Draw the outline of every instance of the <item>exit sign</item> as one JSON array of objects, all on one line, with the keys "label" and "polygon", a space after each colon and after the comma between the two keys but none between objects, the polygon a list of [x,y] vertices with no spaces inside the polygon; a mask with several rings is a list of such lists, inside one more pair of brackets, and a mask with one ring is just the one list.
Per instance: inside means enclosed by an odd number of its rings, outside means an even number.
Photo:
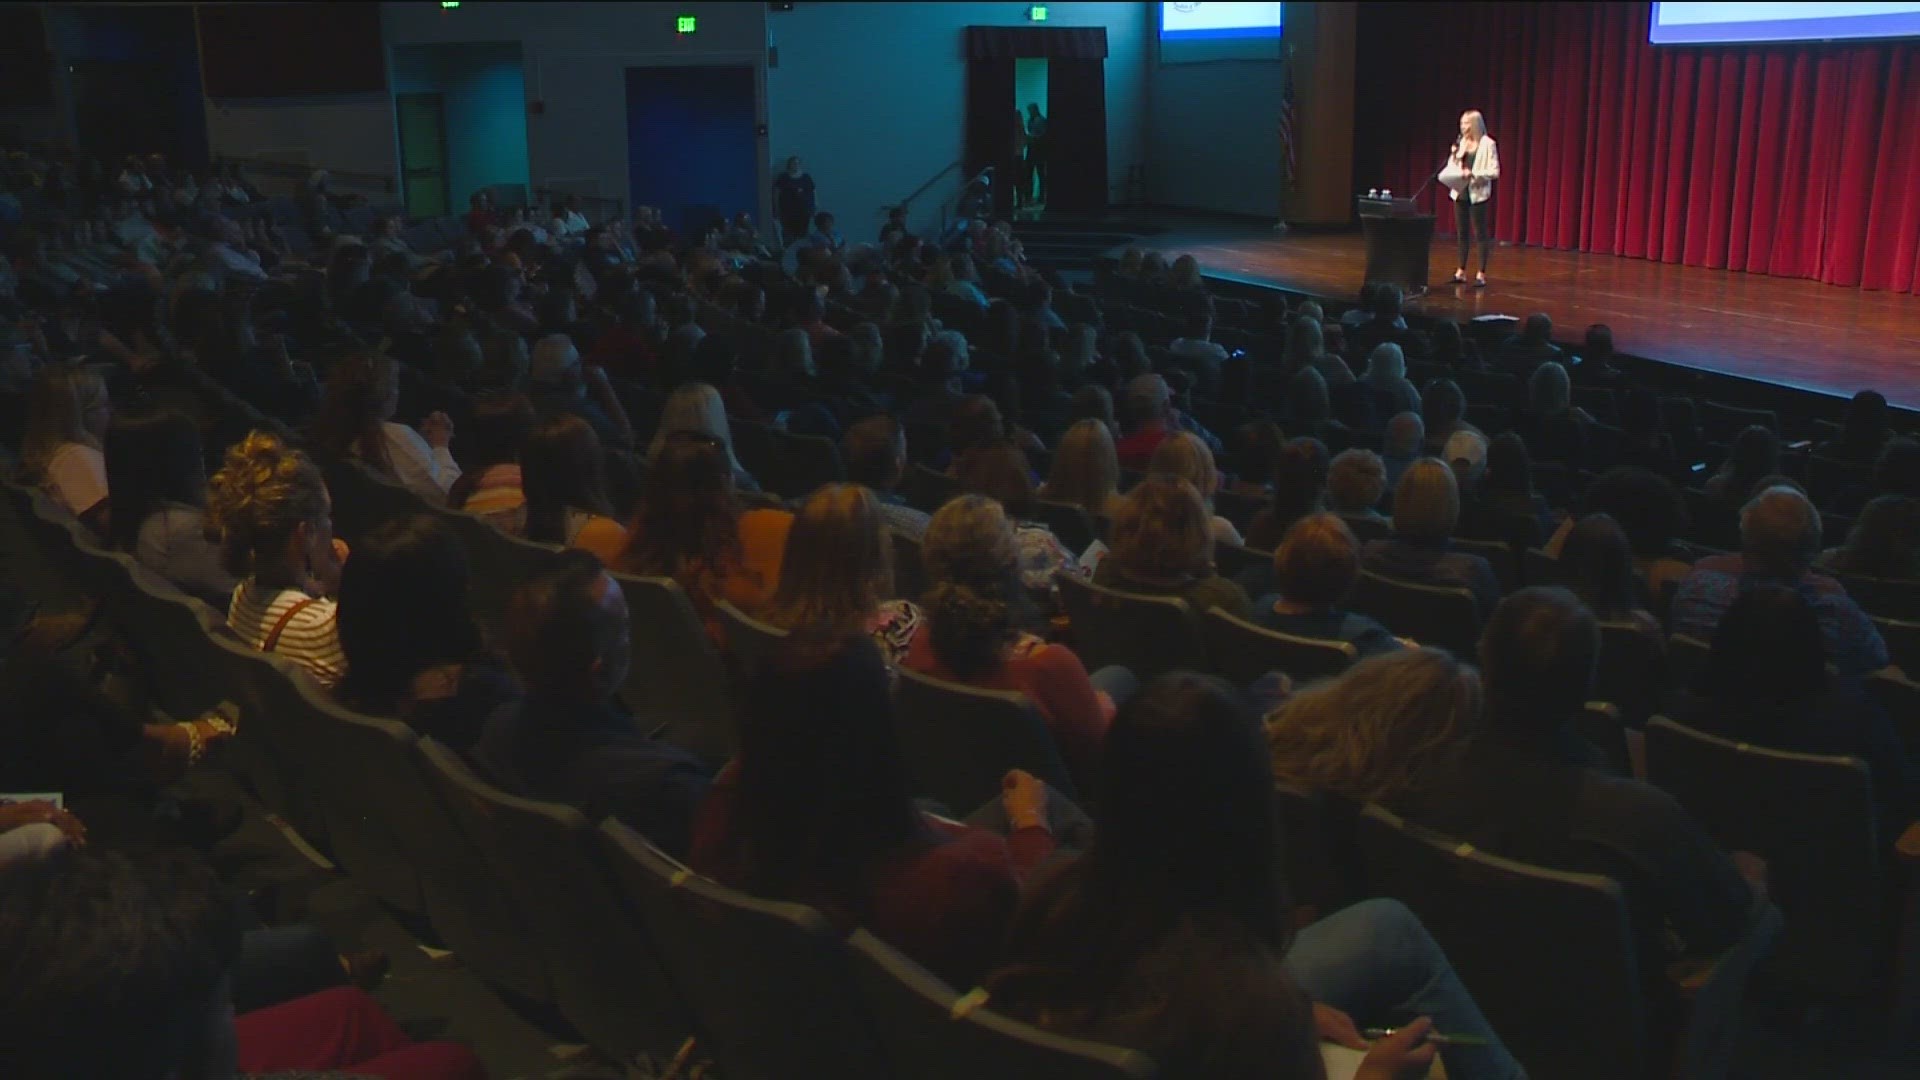
[{"label": "exit sign", "polygon": [[683,15],[676,18],[676,31],[680,34],[694,34],[697,30],[697,17],[690,15]]},{"label": "exit sign", "polygon": [[1029,9],[1028,16],[1030,21],[1039,22],[1043,22],[1048,20],[1048,9],[1046,5],[1032,5]]}]

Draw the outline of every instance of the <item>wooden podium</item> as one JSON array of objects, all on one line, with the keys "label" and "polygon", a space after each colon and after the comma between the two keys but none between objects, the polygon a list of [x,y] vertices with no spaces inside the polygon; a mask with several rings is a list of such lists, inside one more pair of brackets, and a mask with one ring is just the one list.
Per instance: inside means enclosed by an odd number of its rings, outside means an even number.
[{"label": "wooden podium", "polygon": [[1428,284],[1429,258],[1435,225],[1435,216],[1420,211],[1412,199],[1402,198],[1389,199],[1361,197],[1358,202],[1367,255],[1365,278],[1367,284],[1389,283],[1397,285],[1405,292],[1424,291]]}]

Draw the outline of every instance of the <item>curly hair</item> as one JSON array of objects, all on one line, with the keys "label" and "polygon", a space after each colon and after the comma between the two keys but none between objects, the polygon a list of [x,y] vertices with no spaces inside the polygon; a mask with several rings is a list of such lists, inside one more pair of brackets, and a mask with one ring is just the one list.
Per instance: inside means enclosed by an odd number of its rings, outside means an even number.
[{"label": "curly hair", "polygon": [[306,454],[285,444],[278,436],[256,430],[227,451],[222,467],[209,481],[208,518],[221,532],[223,565],[236,574],[250,573],[263,555],[283,544],[298,526],[319,521],[328,514],[328,493],[320,470]]},{"label": "curly hair", "polygon": [[996,670],[1017,634],[1022,596],[1012,521],[996,500],[972,493],[952,499],[933,516],[923,540],[922,560],[930,586],[923,599],[934,656],[962,680],[971,680]]},{"label": "curly hair", "polygon": [[1434,649],[1402,649],[1364,660],[1338,678],[1317,683],[1295,694],[1267,722],[1275,778],[1328,791],[1362,802],[1388,797],[1416,786],[1421,771],[1456,747],[1477,728],[1484,697],[1476,673],[1443,651]]},{"label": "curly hair", "polygon": [[1199,490],[1185,479],[1151,476],[1137,484],[1122,500],[1109,531],[1110,558],[1123,569],[1152,574],[1207,573],[1213,569],[1213,540],[1210,518]]}]

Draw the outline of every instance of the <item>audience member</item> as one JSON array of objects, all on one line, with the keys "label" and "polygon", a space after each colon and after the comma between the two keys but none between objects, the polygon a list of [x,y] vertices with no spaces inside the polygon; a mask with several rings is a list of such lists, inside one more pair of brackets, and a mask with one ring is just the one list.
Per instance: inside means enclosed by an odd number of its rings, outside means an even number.
[{"label": "audience member", "polygon": [[520,457],[525,539],[588,551],[611,565],[628,545],[627,531],[616,521],[606,495],[603,458],[595,431],[585,420],[570,414],[559,414],[539,424],[527,438]]},{"label": "audience member", "polygon": [[[1851,574],[1907,580],[1920,579],[1920,500],[1905,496],[1883,495],[1870,501],[1860,513],[1842,546],[1825,550],[1818,561],[1822,568]],[[120,490],[116,481],[114,491]]]},{"label": "audience member", "polygon": [[1033,521],[1037,499],[1030,466],[1024,452],[1010,440],[1004,439],[975,447],[958,461],[959,471],[956,477],[960,490],[994,499],[1016,523],[1014,532],[1017,560],[1023,585],[1036,595],[1051,595],[1055,574],[1063,571],[1080,573],[1079,561],[1045,525]]},{"label": "audience member", "polygon": [[1198,490],[1184,480],[1148,477],[1127,493],[1114,517],[1108,542],[1111,550],[1099,563],[1094,576],[1095,583],[1122,591],[1183,598],[1198,616],[1216,607],[1243,619],[1252,615],[1252,605],[1239,585],[1215,572],[1210,517]]},{"label": "audience member", "polygon": [[521,458],[536,426],[536,415],[530,400],[522,394],[500,394],[484,397],[475,403],[468,446],[469,467],[448,491],[449,508],[470,512],[511,535],[526,535],[526,503]]},{"label": "audience member", "polygon": [[[1009,935],[1006,963],[985,982],[997,1008],[1063,1032],[1139,1045],[1174,1076],[1317,1076],[1319,1067],[1303,1063],[1299,992],[1314,1001],[1315,1026],[1323,1036],[1364,1048],[1352,1030],[1358,1025],[1417,1018],[1408,1030],[1437,1029],[1471,1035],[1473,1044],[1441,1047],[1449,1077],[1513,1078],[1525,1075],[1490,1028],[1443,954],[1409,910],[1395,901],[1370,899],[1290,934],[1279,865],[1271,768],[1258,732],[1227,687],[1204,676],[1175,671],[1146,686],[1116,716],[1103,756],[1093,845],[1028,888]],[[1224,955],[1241,958],[1232,977],[1258,989],[1209,1013],[1167,996],[1169,970],[1199,990],[1211,983],[1218,969],[1198,966]],[[1427,1070],[1432,1043],[1409,1060],[1405,1042],[1375,1042],[1359,1076],[1416,1076]]]},{"label": "audience member", "polygon": [[754,493],[761,491],[758,482],[740,463],[735,449],[725,406],[714,386],[702,383],[688,383],[677,388],[666,400],[648,452],[648,465],[657,463],[667,439],[675,433],[692,432],[710,436],[720,444],[730,464],[733,486],[740,491]]},{"label": "audience member", "polygon": [[1418,410],[1420,406],[1420,394],[1407,378],[1405,356],[1401,346],[1392,342],[1383,342],[1373,348],[1368,357],[1366,368],[1360,380],[1374,397],[1374,409],[1377,414],[1391,416],[1402,412]]},{"label": "audience member", "polygon": [[1496,436],[1486,448],[1485,469],[1471,498],[1463,508],[1461,534],[1475,539],[1501,541],[1517,549],[1540,547],[1558,524],[1543,497],[1534,489],[1528,443],[1517,433],[1509,431]]},{"label": "audience member", "polygon": [[1864,466],[1873,464],[1890,435],[1888,420],[1888,404],[1885,396],[1874,390],[1865,390],[1855,394],[1849,401],[1839,436],[1820,447],[1820,453],[1827,457]]},{"label": "audience member", "polygon": [[518,692],[504,666],[487,653],[468,601],[469,575],[467,549],[451,526],[431,514],[418,513],[388,519],[364,536],[340,575],[338,636],[348,667],[337,691],[342,701],[361,712],[404,720],[421,733],[463,753],[473,747],[488,716]]},{"label": "audience member", "polygon": [[1729,857],[1670,795],[1648,784],[1599,771],[1600,753],[1574,733],[1573,720],[1590,696],[1600,644],[1594,617],[1569,592],[1531,587],[1503,600],[1486,627],[1479,656],[1486,697],[1486,724],[1455,757],[1429,773],[1419,788],[1388,801],[1413,821],[1497,855],[1555,869],[1605,874],[1621,884],[1644,961],[1640,968],[1654,1007],[1671,1004],[1665,965],[1674,958],[1713,958],[1749,933],[1772,934],[1779,917],[1765,902],[1765,866],[1753,856]]},{"label": "audience member", "polygon": [[108,537],[111,543],[185,592],[213,604],[224,605],[233,594],[238,579],[222,565],[220,544],[211,532],[206,511],[207,485],[204,454],[198,430],[189,417],[177,411],[167,410],[145,415],[118,417],[105,434],[106,475],[113,495]]},{"label": "audience member", "polygon": [[1753,424],[1742,430],[1735,438],[1719,471],[1701,486],[1707,495],[1731,514],[1757,493],[1756,486],[1761,480],[1780,473],[1780,449],[1777,435],[1771,429]]},{"label": "audience member", "polygon": [[1253,621],[1265,628],[1300,637],[1353,643],[1363,657],[1399,648],[1399,641],[1374,619],[1341,608],[1357,579],[1360,565],[1360,544],[1344,520],[1332,513],[1313,513],[1298,520],[1288,530],[1273,557],[1274,583],[1278,591],[1255,602]]},{"label": "audience member", "polygon": [[891,416],[882,414],[864,418],[849,428],[843,441],[842,452],[848,479],[871,489],[879,503],[878,511],[887,529],[917,540],[924,535],[930,517],[927,513],[909,506],[897,489],[907,468],[907,445],[904,427]]},{"label": "audience member", "polygon": [[1466,397],[1458,384],[1449,379],[1438,379],[1428,383],[1422,395],[1421,415],[1424,438],[1422,445],[1427,451],[1436,453],[1442,450],[1455,432],[1462,430],[1479,431],[1464,419],[1467,407]]},{"label": "audience member", "polygon": [[757,611],[775,594],[793,515],[783,510],[742,508],[735,491],[723,443],[704,432],[682,430],[665,437],[648,471],[638,512],[629,531],[626,548],[610,562],[617,569],[634,574],[674,578],[686,592],[717,642],[724,637],[712,605],[723,598],[744,611]]},{"label": "audience member", "polygon": [[1450,543],[1460,519],[1460,496],[1454,469],[1431,457],[1414,463],[1404,474],[1395,492],[1393,511],[1393,533],[1390,539],[1369,541],[1363,550],[1363,568],[1397,580],[1438,587],[1465,588],[1471,592],[1483,617],[1493,611],[1501,596],[1500,584],[1487,560],[1478,554],[1453,550]]},{"label": "audience member", "polygon": [[1626,623],[1646,637],[1657,654],[1665,654],[1665,634],[1658,619],[1649,610],[1643,585],[1637,575],[1629,541],[1617,522],[1605,513],[1593,513],[1580,520],[1568,533],[1559,557],[1559,570],[1566,587],[1584,602],[1601,623]]},{"label": "audience member", "polygon": [[1160,444],[1177,430],[1172,417],[1171,390],[1161,376],[1149,372],[1133,377],[1127,386],[1122,417],[1125,434],[1116,444],[1116,452],[1121,468],[1144,473]]},{"label": "audience member", "polygon": [[1075,421],[1062,436],[1054,453],[1049,476],[1039,495],[1050,501],[1077,506],[1094,518],[1111,517],[1119,503],[1119,459],[1109,423],[1090,418]]},{"label": "audience member", "polygon": [[[1672,482],[1642,467],[1622,467],[1609,471],[1588,485],[1585,501],[1588,513],[1605,513],[1619,523],[1633,550],[1635,572],[1645,581],[1649,598],[1659,601],[1658,610],[1665,610],[1667,597],[1692,570],[1691,564],[1674,556],[1671,549],[1676,538],[1686,529],[1688,518],[1685,503]],[[1557,554],[1565,534],[1577,520],[1569,516],[1548,548],[1549,554]]]},{"label": "audience member", "polygon": [[1288,441],[1283,447],[1273,478],[1271,505],[1256,515],[1249,528],[1246,544],[1258,550],[1273,550],[1296,521],[1324,509],[1330,464],[1327,448],[1317,438],[1299,437]]},{"label": "audience member", "polygon": [[1215,542],[1236,545],[1243,544],[1242,537],[1233,523],[1213,511],[1213,500],[1220,483],[1220,475],[1211,452],[1204,441],[1189,432],[1179,432],[1160,444],[1150,461],[1149,476],[1187,480],[1200,492],[1211,516],[1210,527]]},{"label": "audience member", "polygon": [[1046,790],[1026,774],[1010,773],[1004,800],[1013,828],[1009,838],[931,817],[916,807],[897,735],[889,674],[876,648],[856,639],[811,664],[789,660],[748,680],[740,714],[739,755],[721,773],[699,811],[691,857],[693,868],[754,895],[809,904],[845,931],[861,925],[953,985],[973,985],[997,951],[1020,895],[1021,877],[1054,849],[1044,810]]},{"label": "audience member", "polygon": [[1560,361],[1564,354],[1553,342],[1553,324],[1548,314],[1536,312],[1527,316],[1520,330],[1503,340],[1497,350],[1498,364],[1523,379],[1529,377],[1540,364]]},{"label": "audience member", "polygon": [[338,459],[359,461],[378,474],[401,484],[433,505],[445,505],[447,493],[462,472],[448,449],[453,437],[453,423],[443,412],[427,416],[419,431],[391,420],[399,405],[399,378],[397,361],[385,355],[358,353],[340,360],[329,375],[322,410],[315,426],[315,442],[321,453]]},{"label": "audience member", "polygon": [[318,467],[302,452],[288,447],[274,435],[254,431],[227,452],[223,466],[211,479],[207,514],[221,536],[223,566],[241,579],[231,596],[226,625],[250,647],[285,657],[326,686],[335,685],[346,672],[346,659],[340,643],[335,599],[347,553],[345,544],[332,536],[331,499]]},{"label": "audience member", "polygon": [[887,599],[893,595],[892,542],[881,503],[871,491],[856,484],[828,484],[813,492],[794,516],[783,553],[779,583],[764,608],[755,614],[771,625],[788,632],[787,651],[799,662],[810,664],[823,661],[859,635],[870,635],[892,665],[901,660],[920,623],[920,612],[911,602]]},{"label": "audience member", "polygon": [[1587,461],[1588,432],[1594,421],[1591,415],[1571,404],[1571,381],[1566,368],[1556,361],[1546,361],[1535,367],[1528,380],[1528,401],[1516,430],[1531,451],[1543,460],[1577,465]]},{"label": "audience member", "polygon": [[1454,765],[1469,739],[1478,733],[1483,704],[1481,681],[1475,669],[1439,649],[1414,647],[1364,659],[1337,678],[1320,682],[1295,693],[1265,722],[1275,778],[1283,782],[1335,795],[1357,804],[1392,802],[1420,790],[1428,779]]},{"label": "audience member", "polygon": [[1828,676],[1828,654],[1817,617],[1803,596],[1789,586],[1758,583],[1740,593],[1719,625],[1696,691],[1681,705],[1679,719],[1693,727],[1734,740],[1779,750],[1858,757],[1867,763],[1884,843],[1899,836],[1914,821],[1920,780],[1885,712],[1858,684]]},{"label": "audience member", "polygon": [[1386,468],[1381,456],[1369,450],[1355,448],[1343,451],[1332,458],[1327,474],[1326,497],[1327,509],[1340,518],[1357,534],[1364,532],[1369,538],[1383,537],[1389,532],[1390,520],[1376,509],[1386,494]]},{"label": "audience member", "polygon": [[634,431],[625,410],[603,369],[584,365],[577,347],[569,335],[556,333],[542,336],[534,346],[527,378],[527,392],[541,415],[572,414],[588,422],[603,445],[626,449],[634,445]]},{"label": "audience member", "polygon": [[20,478],[27,483],[43,485],[58,505],[98,532],[107,525],[109,485],[101,443],[112,420],[112,407],[105,384],[92,371],[78,366],[61,364],[47,366],[34,378],[27,406],[27,421],[22,443]]},{"label": "audience member", "polygon": [[506,620],[508,652],[527,693],[523,700],[501,707],[486,721],[472,758],[483,773],[506,791],[525,797],[574,805],[592,816],[612,814],[676,857],[686,857],[694,814],[709,787],[709,769],[688,752],[648,736],[618,702],[631,663],[630,614],[622,589],[590,556],[576,555],[562,567],[542,573],[516,591]]},{"label": "audience member", "polygon": [[1710,641],[1740,593],[1759,583],[1784,584],[1802,594],[1817,616],[1830,658],[1844,678],[1859,678],[1889,665],[1888,649],[1876,626],[1835,580],[1810,570],[1821,548],[1821,516],[1801,491],[1777,486],[1760,491],[1742,508],[1739,520],[1740,554],[1703,559],[1681,584],[1672,604],[1669,625],[1674,633]]},{"label": "audience member", "polygon": [[1396,414],[1388,421],[1383,439],[1382,460],[1385,470],[1385,491],[1390,492],[1397,488],[1400,477],[1413,462],[1423,456],[1422,448],[1425,437],[1425,427],[1420,412],[1407,411]]}]

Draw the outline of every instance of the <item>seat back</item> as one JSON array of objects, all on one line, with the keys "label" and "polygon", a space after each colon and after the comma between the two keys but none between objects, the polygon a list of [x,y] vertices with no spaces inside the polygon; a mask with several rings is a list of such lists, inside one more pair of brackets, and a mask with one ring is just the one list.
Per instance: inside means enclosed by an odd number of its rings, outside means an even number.
[{"label": "seat back", "polygon": [[895,687],[895,723],[902,752],[919,794],[935,799],[960,816],[997,798],[1006,771],[1017,767],[1035,775],[1071,799],[1076,789],[1058,748],[1033,702],[1022,693],[977,688],[948,682],[901,667]]},{"label": "seat back", "polygon": [[1503,594],[1510,593],[1521,587],[1522,580],[1520,560],[1516,557],[1513,547],[1504,541],[1456,537],[1450,541],[1454,549],[1469,554],[1476,554],[1486,559],[1493,571]]},{"label": "seat back", "polygon": [[1674,634],[1669,636],[1667,644],[1667,655],[1671,685],[1680,689],[1694,689],[1705,670],[1711,647],[1709,643],[1687,635]]},{"label": "seat back", "polygon": [[922,544],[920,539],[903,532],[895,530],[889,533],[893,560],[894,588],[895,598],[918,600],[927,590],[927,582],[922,559]]},{"label": "seat back", "polygon": [[1839,572],[1834,575],[1841,581],[1850,597],[1864,610],[1876,617],[1909,621],[1920,621],[1920,580],[1876,577]]},{"label": "seat back", "polygon": [[912,507],[931,514],[960,492],[957,480],[945,474],[932,469],[916,460],[908,469],[899,489],[902,495]]},{"label": "seat back", "polygon": [[745,673],[761,669],[788,636],[788,631],[764,622],[745,613],[729,601],[721,600],[715,606],[725,630],[727,642],[736,673]]},{"label": "seat back", "polygon": [[1388,577],[1369,570],[1360,571],[1350,601],[1353,609],[1376,618],[1397,635],[1411,638],[1423,645],[1444,648],[1465,659],[1475,657],[1481,628],[1481,617],[1472,592],[1464,588],[1432,586]]},{"label": "seat back", "polygon": [[858,996],[872,1019],[895,1076],[927,1080],[1113,1080],[1152,1077],[1156,1070],[1151,1060],[1136,1051],[1055,1035],[981,1008],[970,1008],[949,986],[864,929],[855,931],[848,941]]},{"label": "seat back", "polygon": [[859,1007],[845,947],[820,913],[803,905],[754,899],[695,875],[618,821],[609,819],[600,828],[617,887],[648,929],[688,1011],[700,1043],[731,1080],[787,1080],[794,1077],[829,1077],[864,1080],[890,1076],[869,1019]]},{"label": "seat back", "polygon": [[1909,760],[1920,760],[1920,684],[1913,681],[1920,672],[1909,672],[1908,677],[1902,678],[1887,674],[1875,674],[1866,681],[1868,688],[1891,720],[1902,742]]},{"label": "seat back", "polygon": [[600,1051],[621,1060],[643,1050],[660,1050],[680,1044],[691,1028],[645,928],[628,917],[601,862],[593,827],[576,808],[508,795],[479,778],[448,748],[426,739],[420,749],[443,793],[457,802],[493,872],[524,915],[552,981],[554,1003],[570,1025]]},{"label": "seat back", "polygon": [[1142,595],[1106,588],[1070,572],[1056,573],[1056,585],[1070,621],[1076,651],[1090,670],[1114,664],[1124,665],[1144,682],[1166,671],[1182,668],[1206,671],[1206,661],[1198,625],[1187,602],[1179,598]]},{"label": "seat back", "polygon": [[489,804],[478,789],[485,787],[456,752],[431,738],[417,738],[411,746],[420,777],[465,843],[445,865],[462,894],[498,902],[498,909],[490,914],[499,920],[484,923],[483,951],[471,954],[470,962],[485,981],[541,1006],[558,1003],[552,960],[534,930],[535,918],[498,869],[497,832]]},{"label": "seat back", "polygon": [[1084,553],[1096,537],[1093,521],[1084,508],[1074,504],[1044,500],[1034,502],[1033,517],[1047,527],[1075,557]]},{"label": "seat back", "polygon": [[1893,619],[1874,616],[1873,621],[1887,646],[1892,665],[1907,673],[1920,674],[1920,622]]},{"label": "seat back", "polygon": [[1358,650],[1351,642],[1301,637],[1259,627],[1220,609],[1212,609],[1201,620],[1201,630],[1211,671],[1243,687],[1270,672],[1281,671],[1290,676],[1296,686],[1319,679],[1337,676],[1358,660]]},{"label": "seat back", "polygon": [[1548,554],[1540,548],[1528,548],[1524,553],[1522,559],[1522,572],[1525,585],[1532,587],[1547,587],[1564,585],[1563,572],[1557,558]]},{"label": "seat back", "polygon": [[209,636],[224,626],[224,617],[146,568],[128,562],[124,587],[112,597],[115,618],[143,660],[154,696],[153,705],[169,716],[181,720],[196,718],[229,698],[229,688],[218,682],[202,662]]},{"label": "seat back", "polygon": [[1280,828],[1281,857],[1292,902],[1310,906],[1316,917],[1336,911],[1367,896],[1355,841],[1355,830],[1360,804],[1340,796],[1278,780],[1274,784],[1276,809]]},{"label": "seat back", "polygon": [[1273,553],[1260,551],[1246,546],[1222,542],[1215,542],[1215,562],[1218,573],[1226,577],[1235,578],[1247,570],[1270,570],[1274,561]]},{"label": "seat back", "polygon": [[407,514],[426,511],[429,505],[417,495],[397,483],[377,475],[358,462],[346,460],[323,460],[322,468],[333,502],[332,519],[335,534],[352,544],[385,521]]},{"label": "seat back", "polygon": [[[1356,836],[1370,895],[1398,898],[1411,908],[1441,947],[1487,1019],[1532,1076],[1601,1080],[1643,1076],[1646,1064],[1646,1035],[1635,949],[1621,887],[1608,877],[1549,870],[1497,857],[1410,824],[1378,806],[1369,806],[1360,814]],[[1582,1016],[1581,1024],[1567,1024],[1569,1015]]]},{"label": "seat back", "polygon": [[1784,915],[1785,925],[1769,967],[1801,990],[1829,1000],[1848,998],[1868,982],[1885,953],[1882,922],[1880,855],[1871,785],[1866,765],[1857,758],[1794,753],[1733,742],[1656,716],[1646,727],[1646,755],[1649,780],[1672,794],[1724,848],[1755,853],[1768,863],[1768,894]]},{"label": "seat back", "polygon": [[436,510],[436,514],[460,536],[467,552],[470,569],[470,601],[476,618],[485,627],[503,626],[513,591],[556,562],[562,549],[556,545],[538,543],[509,536],[476,515],[460,511]]},{"label": "seat back", "polygon": [[644,728],[715,763],[731,758],[735,744],[734,724],[725,669],[718,652],[683,589],[673,579],[615,574],[630,607],[632,663],[623,695]]},{"label": "seat back", "polygon": [[1632,754],[1629,748],[1628,730],[1619,707],[1607,701],[1589,701],[1574,719],[1576,732],[1583,739],[1604,753],[1608,769],[1617,776],[1633,776]]},{"label": "seat back", "polygon": [[759,477],[763,484],[783,497],[796,500],[804,499],[818,487],[845,479],[844,467],[837,449],[830,439],[796,435],[776,430],[773,434],[775,453],[773,475]]},{"label": "seat back", "polygon": [[1600,622],[1601,645],[1594,690],[1595,699],[1616,705],[1625,723],[1639,728],[1663,700],[1670,683],[1666,654],[1661,642],[1630,622]]}]

